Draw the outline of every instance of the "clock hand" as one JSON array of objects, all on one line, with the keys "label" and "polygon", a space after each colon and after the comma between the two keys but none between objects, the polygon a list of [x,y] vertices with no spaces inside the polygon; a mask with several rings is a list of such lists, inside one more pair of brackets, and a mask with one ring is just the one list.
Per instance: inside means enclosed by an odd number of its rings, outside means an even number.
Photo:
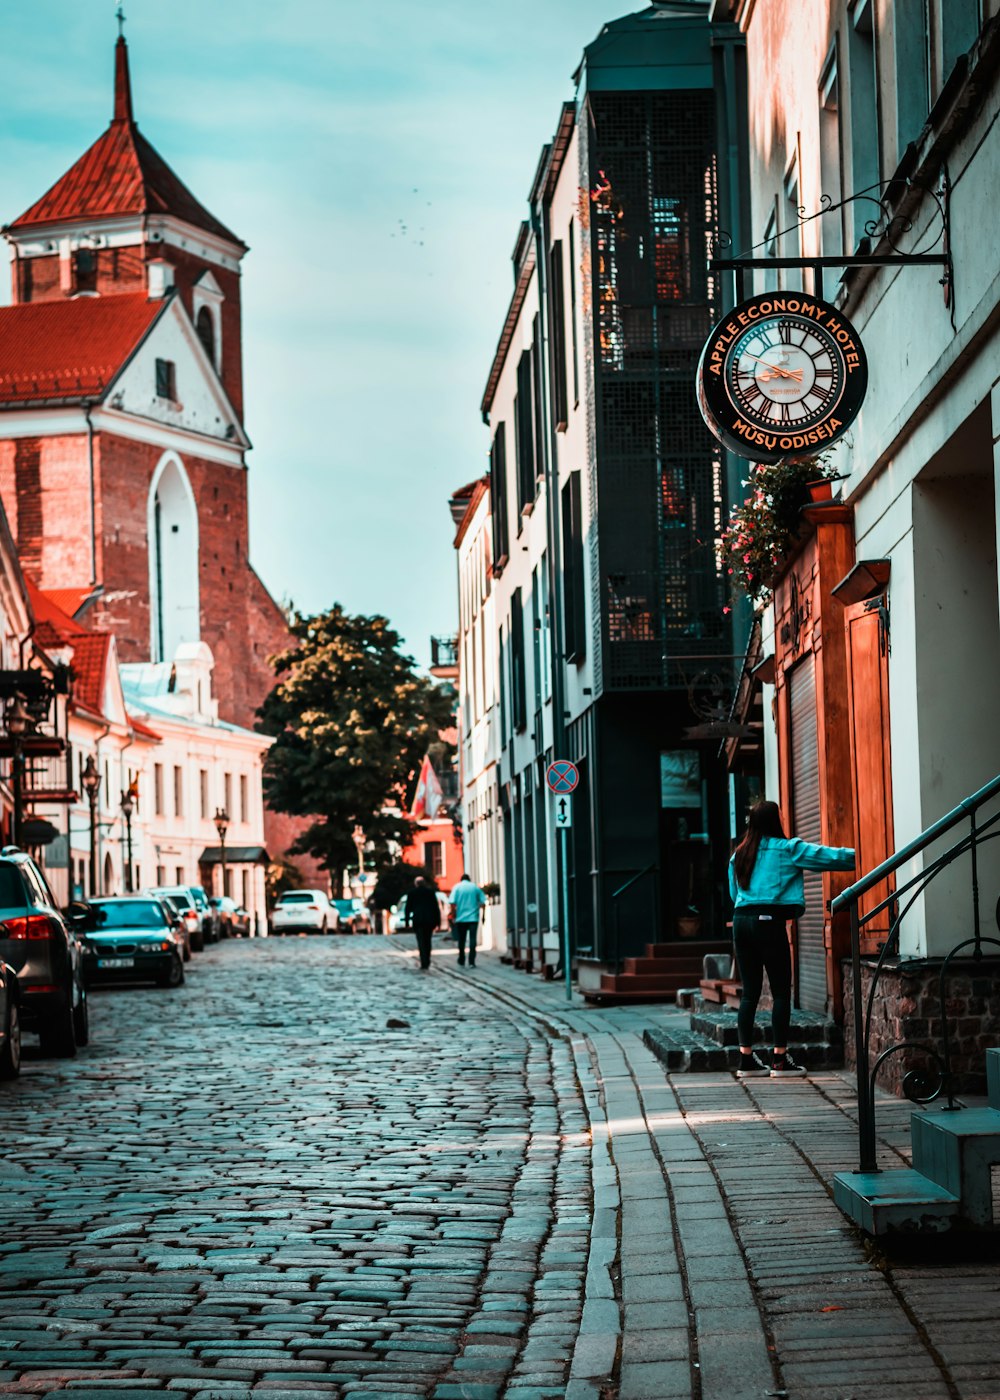
[{"label": "clock hand", "polygon": [[747,351],[742,351],[741,356],[745,356],[765,366],[770,372],[769,379],[778,377],[791,378],[801,382],[803,371],[786,369],[780,366],[774,365],[760,357],[754,355]]}]

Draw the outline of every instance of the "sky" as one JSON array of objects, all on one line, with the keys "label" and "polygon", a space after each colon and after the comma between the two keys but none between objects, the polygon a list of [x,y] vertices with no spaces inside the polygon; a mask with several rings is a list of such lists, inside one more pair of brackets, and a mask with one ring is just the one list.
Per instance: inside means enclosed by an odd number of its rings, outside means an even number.
[{"label": "sky", "polygon": [[[386,614],[420,663],[428,662],[430,636],[456,630],[456,568],[448,496],[487,469],[488,435],[478,409],[514,281],[510,256],[541,147],[552,137],[582,51],[606,21],[645,7],[639,0],[338,0],[127,0],[125,6],[135,111],[141,130],[207,208],[251,245],[243,266],[245,396],[250,452],[251,559],[275,597],[309,613],[340,601],[350,612]],[[44,192],[106,127],[111,107],[115,0],[35,0],[29,5],[4,4],[0,32],[0,224],[12,220]],[[9,300],[9,276],[2,270],[1,300]]]}]

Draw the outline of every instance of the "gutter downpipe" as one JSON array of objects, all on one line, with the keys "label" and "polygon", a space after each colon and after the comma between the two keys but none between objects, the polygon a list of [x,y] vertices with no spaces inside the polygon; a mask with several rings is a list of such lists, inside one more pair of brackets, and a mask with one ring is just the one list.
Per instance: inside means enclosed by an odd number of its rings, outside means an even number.
[{"label": "gutter downpipe", "polygon": [[90,502],[90,545],[91,567],[90,587],[95,588],[97,583],[96,564],[96,498],[94,452],[94,431],[91,416],[92,402],[84,399],[83,408],[87,428],[88,446],[88,463]]},{"label": "gutter downpipe", "polygon": [[[548,263],[549,225],[547,201],[543,187],[531,212],[531,224],[535,236],[540,320],[546,375],[542,399],[547,431],[545,461],[547,550],[548,555],[550,664],[552,692],[552,738],[554,758],[566,757],[563,615],[563,577],[559,563],[562,548],[561,531],[561,502],[557,465],[557,438],[552,415],[551,379],[552,375],[551,340],[548,294]],[[569,871],[563,868],[558,849],[567,850],[564,844],[555,842],[556,904],[560,909],[560,926],[568,916],[568,912],[559,902],[559,892],[568,889]],[[570,950],[573,939],[567,927],[560,941],[561,949]],[[568,983],[569,969],[564,966],[563,971]],[[546,825],[548,829],[548,813],[546,805]]]}]

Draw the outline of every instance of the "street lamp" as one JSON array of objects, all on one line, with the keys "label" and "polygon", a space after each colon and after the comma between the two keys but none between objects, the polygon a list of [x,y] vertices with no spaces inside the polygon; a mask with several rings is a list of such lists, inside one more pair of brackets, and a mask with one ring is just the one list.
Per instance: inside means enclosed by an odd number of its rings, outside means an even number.
[{"label": "street lamp", "polygon": [[89,754],[84,767],[81,780],[89,801],[90,815],[90,889],[91,897],[98,895],[97,826],[97,805],[98,795],[101,784],[101,776],[93,755]]},{"label": "street lamp", "polygon": [[214,822],[220,841],[221,855],[222,893],[224,897],[227,893],[227,875],[225,841],[230,823],[229,815],[224,808],[216,808]]},{"label": "street lamp", "polygon": [[361,890],[361,895],[363,899],[366,879],[364,867],[364,856],[365,834],[359,823],[353,827],[352,840],[356,848],[358,857],[358,879]]},{"label": "street lamp", "polygon": [[126,878],[126,892],[130,894],[133,892],[133,860],[131,820],[134,809],[134,800],[131,786],[121,793],[120,807],[126,823],[127,853]]},{"label": "street lamp", "polygon": [[23,755],[22,740],[34,723],[21,695],[15,695],[5,714],[7,732],[11,740],[12,751],[11,777],[13,793],[13,819],[12,842],[16,847],[21,845],[23,785]]}]

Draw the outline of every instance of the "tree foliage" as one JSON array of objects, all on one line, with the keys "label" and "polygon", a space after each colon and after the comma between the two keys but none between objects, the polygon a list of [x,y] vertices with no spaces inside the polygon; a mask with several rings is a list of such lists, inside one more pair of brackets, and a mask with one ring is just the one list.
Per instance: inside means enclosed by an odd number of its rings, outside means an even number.
[{"label": "tree foliage", "polygon": [[388,910],[399,904],[402,899],[413,887],[417,876],[423,876],[432,889],[437,889],[436,878],[428,865],[414,865],[407,862],[398,862],[388,866],[381,872],[373,894],[373,902],[376,909]]},{"label": "tree foliage", "polygon": [[418,675],[413,660],[401,652],[398,635],[383,616],[351,616],[338,604],[316,616],[294,615],[289,627],[298,644],[270,659],[278,680],[259,712],[261,729],[277,738],[264,763],[264,792],[271,808],[312,820],[292,848],[293,854],[311,854],[331,870],[342,870],[357,860],[351,832],[358,823],[374,848],[375,863],[385,859],[390,840],[406,845],[414,827],[405,815],[424,753],[439,740],[440,731],[453,724],[454,693]]}]

